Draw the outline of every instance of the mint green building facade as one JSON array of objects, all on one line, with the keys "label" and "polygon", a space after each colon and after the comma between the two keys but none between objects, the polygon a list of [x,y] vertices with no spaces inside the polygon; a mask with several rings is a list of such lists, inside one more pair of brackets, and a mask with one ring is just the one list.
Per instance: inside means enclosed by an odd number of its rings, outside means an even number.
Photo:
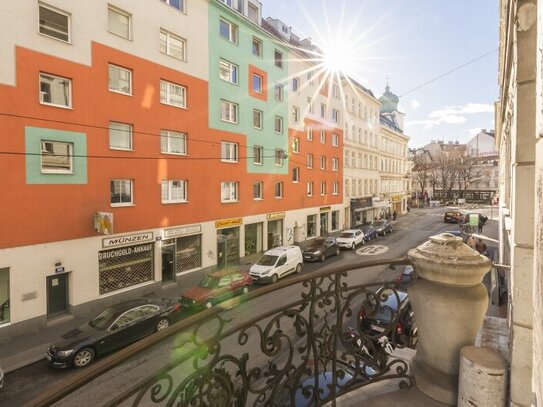
[{"label": "mint green building facade", "polygon": [[[240,156],[246,157],[247,173],[288,174],[288,158],[284,159],[282,165],[275,165],[275,152],[277,148],[288,154],[289,149],[288,114],[288,49],[258,26],[217,0],[210,0],[209,8],[209,128],[245,135],[246,141],[240,148]],[[251,66],[265,72],[267,93],[266,101],[251,95],[252,83]],[[221,121],[221,100],[233,103],[238,106],[237,124]],[[237,66],[237,84],[221,79],[219,68],[221,59]],[[231,26],[236,34],[233,42],[221,37],[221,20]],[[255,164],[253,158],[253,145],[263,146],[263,165]],[[253,126],[253,109],[263,112],[263,124],[261,130]],[[261,57],[253,55],[253,38],[261,42]],[[282,101],[275,100],[275,84],[282,85]],[[275,116],[282,117],[282,133],[275,132]],[[276,66],[276,50],[282,55],[282,67]]]}]

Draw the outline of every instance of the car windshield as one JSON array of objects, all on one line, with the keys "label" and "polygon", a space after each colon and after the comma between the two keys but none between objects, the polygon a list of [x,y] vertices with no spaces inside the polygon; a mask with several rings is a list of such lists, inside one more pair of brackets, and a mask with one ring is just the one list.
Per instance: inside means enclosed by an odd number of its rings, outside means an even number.
[{"label": "car windshield", "polygon": [[322,239],[316,239],[312,241],[311,241],[307,247],[308,249],[310,248],[312,249],[319,248],[324,244],[324,240]]},{"label": "car windshield", "polygon": [[113,308],[108,308],[105,310],[90,321],[89,324],[92,327],[103,330],[103,329],[107,329],[110,325],[115,319],[119,313]]},{"label": "car windshield", "polygon": [[257,264],[259,265],[266,266],[274,266],[278,258],[278,256],[268,255],[263,255]]},{"label": "car windshield", "polygon": [[379,226],[383,226],[385,223],[385,221],[383,220],[379,220],[374,222],[374,226],[379,227]]},{"label": "car windshield", "polygon": [[200,281],[199,285],[200,287],[207,288],[211,289],[216,287],[218,284],[218,282],[219,280],[210,276],[206,276]]},{"label": "car windshield", "polygon": [[341,233],[339,237],[342,238],[350,238],[354,237],[354,233],[350,232],[346,233],[348,232],[345,232]]}]

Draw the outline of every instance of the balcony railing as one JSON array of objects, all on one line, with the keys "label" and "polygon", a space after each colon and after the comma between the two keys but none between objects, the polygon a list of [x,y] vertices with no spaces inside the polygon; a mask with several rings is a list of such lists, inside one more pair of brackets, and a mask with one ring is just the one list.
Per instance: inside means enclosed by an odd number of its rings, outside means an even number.
[{"label": "balcony railing", "polygon": [[[376,316],[389,296],[398,296],[395,282],[363,284],[365,269],[377,266],[410,264],[408,259],[389,260],[353,263],[347,266],[325,268],[310,274],[297,275],[272,285],[260,287],[243,296],[234,298],[207,310],[191,315],[164,331],[155,334],[101,360],[47,391],[28,405],[49,405],[60,400],[60,405],[79,404],[89,393],[93,394],[94,402],[103,405],[258,406],[293,406],[299,404],[321,406],[352,390],[380,381],[395,379],[401,389],[412,386],[406,361],[390,355],[390,349],[412,345],[408,336],[398,331],[399,313],[391,308],[392,317],[382,332],[362,328],[359,316],[362,311],[365,317]],[[270,297],[284,303],[272,309],[264,308]],[[386,292],[378,291],[384,285]],[[95,399],[99,393],[103,399]]]}]

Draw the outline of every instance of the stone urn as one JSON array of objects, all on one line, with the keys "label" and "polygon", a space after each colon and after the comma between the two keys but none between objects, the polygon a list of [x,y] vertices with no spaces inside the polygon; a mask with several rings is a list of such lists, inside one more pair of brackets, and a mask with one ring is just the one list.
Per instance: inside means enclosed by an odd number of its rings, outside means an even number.
[{"label": "stone urn", "polygon": [[474,345],[477,334],[486,313],[488,305],[488,296],[486,288],[482,283],[483,276],[490,270],[492,261],[463,243],[462,238],[446,233],[430,237],[427,242],[408,252],[408,256],[412,262],[418,278],[409,286],[408,291],[415,314],[418,330],[417,353],[413,360],[412,368],[415,382],[419,390],[434,400],[451,405],[457,405],[459,362],[461,348],[468,345]]}]

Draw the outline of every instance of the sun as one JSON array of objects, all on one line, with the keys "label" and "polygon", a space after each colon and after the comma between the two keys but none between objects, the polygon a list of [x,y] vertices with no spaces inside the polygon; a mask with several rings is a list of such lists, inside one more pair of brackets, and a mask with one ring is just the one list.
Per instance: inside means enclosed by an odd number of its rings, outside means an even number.
[{"label": "sun", "polygon": [[322,64],[326,70],[332,73],[337,73],[339,72],[344,73],[351,72],[355,69],[355,64],[352,52],[348,45],[346,40],[338,40],[325,44],[322,48]]}]

